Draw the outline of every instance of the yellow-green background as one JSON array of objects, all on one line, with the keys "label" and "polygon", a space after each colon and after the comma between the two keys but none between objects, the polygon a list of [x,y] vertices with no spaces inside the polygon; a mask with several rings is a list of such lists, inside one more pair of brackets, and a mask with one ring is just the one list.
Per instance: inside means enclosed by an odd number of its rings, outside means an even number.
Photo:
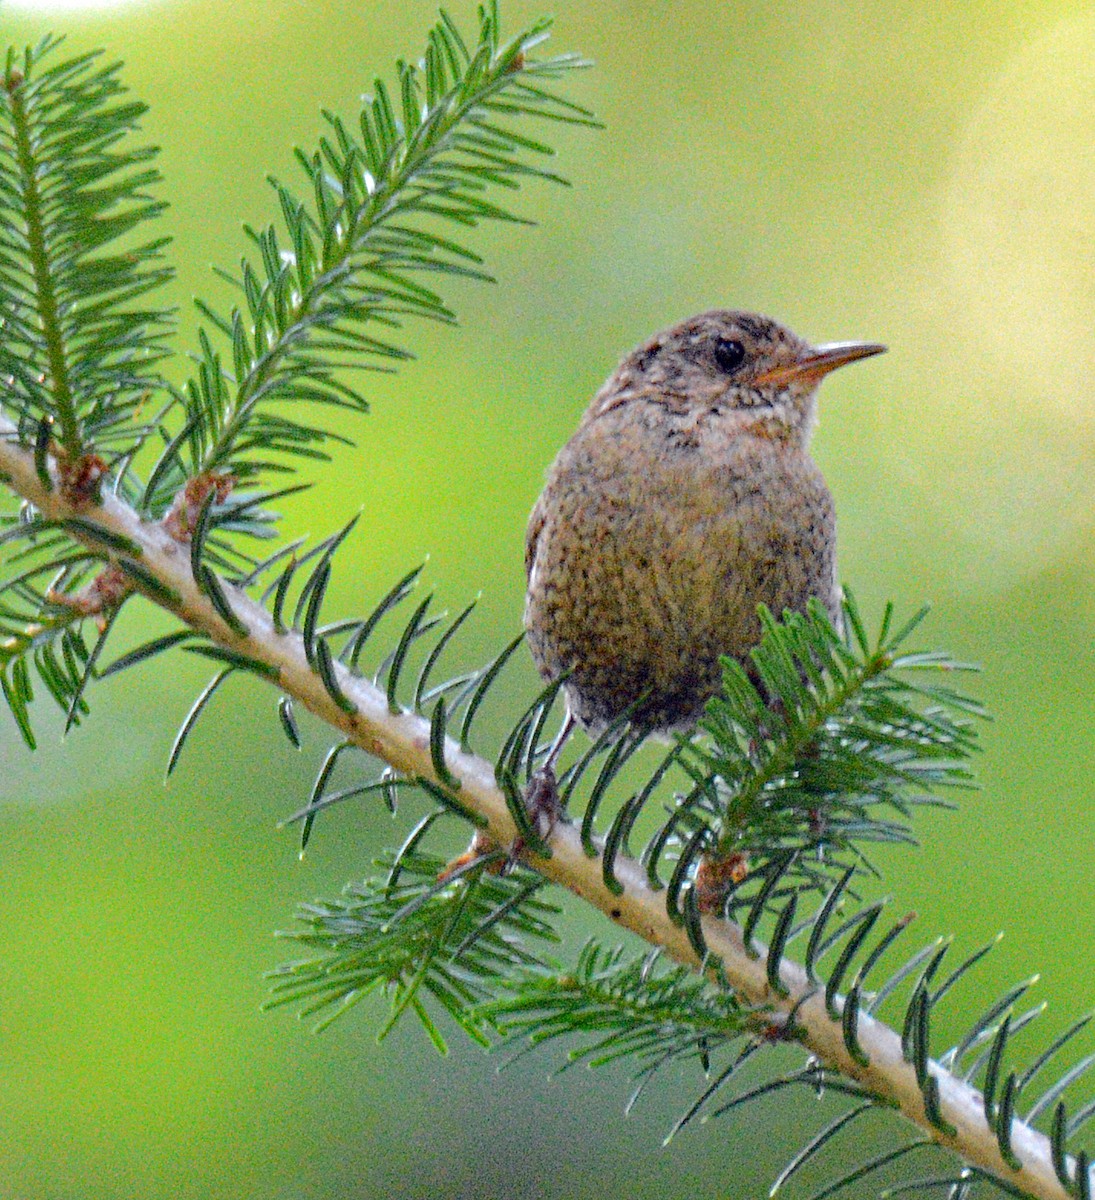
[{"label": "yellow-green background", "polygon": [[[450,607],[484,591],[465,657],[477,662],[520,626],[522,526],[547,464],[618,355],[656,328],[713,304],[766,310],[813,339],[881,339],[891,353],[828,381],[815,448],[840,510],[842,573],[875,621],[883,599],[935,605],[924,639],[985,665],[977,689],[997,718],[985,734],[981,792],[921,822],[922,852],[884,856],[897,911],[917,910],[920,940],[953,931],[964,950],[1007,930],[963,1012],[1040,968],[1048,1032],[1091,1005],[1092,632],[1095,310],[1095,18],[1089,5],[1059,3],[555,3],[557,48],[586,52],[598,65],[573,88],[606,121],[606,132],[556,134],[573,191],[535,186],[518,201],[542,226],[473,234],[500,283],[452,290],[462,328],[411,330],[417,363],[368,385],[375,412],[287,518],[292,532],[327,533],[359,507],[363,516],[333,588],[332,606],[357,612],[428,552],[427,577]],[[546,1075],[559,1057],[541,1056],[506,1074],[454,1034],[451,1058],[439,1060],[410,1025],[376,1047],[379,1007],[366,1005],[317,1039],[286,1010],[260,1015],[264,972],[292,952],[270,938],[300,899],[332,894],[403,830],[362,806],[322,820],[306,859],[276,821],[301,804],[325,741],[313,724],[301,757],[277,733],[273,695],[256,683],[233,682],[208,713],[168,788],[161,775],[174,730],[207,673],[181,655],[162,672],[135,672],[92,693],[93,717],[61,746],[56,718],[41,706],[42,750],[32,756],[0,715],[0,1196],[7,1200],[264,1197],[756,1197],[823,1113],[804,1098],[786,1115],[775,1102],[658,1144],[697,1081],[670,1084],[625,1119],[623,1073]],[[127,62],[126,82],[152,105],[146,135],[162,146],[184,350],[193,344],[192,293],[217,294],[207,268],[239,259],[242,225],[274,214],[265,173],[291,174],[290,147],[316,138],[321,105],[350,115],[375,73],[421,51],[431,1],[167,0],[76,17],[0,8],[0,41],[22,43],[49,28],[69,31],[73,49],[102,43]],[[585,913],[573,917],[573,937],[615,934]],[[523,0],[505,6],[510,29],[543,10]],[[532,673],[523,658],[512,681],[527,690]]]}]

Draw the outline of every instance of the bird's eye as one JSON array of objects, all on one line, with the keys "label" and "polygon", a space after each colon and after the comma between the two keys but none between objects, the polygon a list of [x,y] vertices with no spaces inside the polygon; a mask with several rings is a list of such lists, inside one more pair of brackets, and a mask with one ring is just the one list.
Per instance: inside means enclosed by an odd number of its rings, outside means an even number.
[{"label": "bird's eye", "polygon": [[714,355],[715,363],[722,372],[731,373],[741,366],[745,358],[745,348],[740,341],[721,337],[716,340],[714,348]]}]

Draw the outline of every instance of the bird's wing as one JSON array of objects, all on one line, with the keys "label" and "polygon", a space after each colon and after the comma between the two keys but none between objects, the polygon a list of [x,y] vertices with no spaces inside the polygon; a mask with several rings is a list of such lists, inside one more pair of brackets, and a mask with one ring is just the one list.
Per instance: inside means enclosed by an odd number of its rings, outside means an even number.
[{"label": "bird's wing", "polygon": [[546,517],[542,495],[533,506],[526,532],[525,547],[525,560],[526,576],[531,575],[536,553],[538,540],[545,524]]}]

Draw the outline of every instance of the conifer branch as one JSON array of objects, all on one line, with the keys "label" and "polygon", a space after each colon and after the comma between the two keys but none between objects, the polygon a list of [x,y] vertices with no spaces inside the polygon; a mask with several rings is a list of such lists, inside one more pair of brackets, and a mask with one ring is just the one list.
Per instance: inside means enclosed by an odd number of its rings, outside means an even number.
[{"label": "conifer branch", "polygon": [[[423,999],[428,993],[477,1041],[505,1028],[539,1037],[598,1035],[576,1058],[637,1057],[645,1080],[664,1059],[736,1054],[680,1121],[725,1112],[755,1096],[799,1083],[851,1096],[856,1103],[791,1159],[777,1187],[870,1108],[895,1108],[919,1128],[915,1139],[863,1162],[817,1195],[825,1195],[928,1146],[956,1151],[961,1174],[900,1185],[949,1188],[956,1197],[984,1179],[1011,1195],[1084,1200],[1091,1194],[1087,1153],[1070,1147],[1095,1105],[1068,1114],[1061,1094],[1095,1063],[1090,1055],[1060,1075],[1018,1116],[1030,1080],[1086,1025],[1079,1020],[1023,1071],[1007,1066],[1012,1039],[1040,1010],[1017,1011],[1026,983],[993,1002],[950,1050],[932,1059],[932,1011],[982,958],[979,950],[939,980],[947,945],[925,946],[873,991],[867,979],[908,922],[877,936],[881,903],[846,912],[870,842],[911,842],[910,813],[940,786],[964,786],[975,706],[946,686],[907,681],[910,674],[960,668],[946,657],[903,650],[910,626],[868,640],[852,602],[843,638],[820,609],[765,619],[765,638],[752,655],[759,685],[733,662],[695,740],[675,746],[637,792],[613,810],[609,793],[639,746],[624,714],[558,780],[565,807],[587,793],[581,820],[542,830],[526,809],[561,680],[544,689],[512,727],[493,763],[470,751],[474,722],[520,639],[481,669],[434,682],[443,654],[471,607],[446,624],[421,601],[369,681],[361,668],[379,622],[406,598],[418,573],[407,574],[366,617],[325,620],[324,603],[339,551],[354,522],[312,547],[283,545],[261,560],[240,547],[272,533],[271,502],[295,489],[242,493],[236,484],[326,456],[313,406],[367,407],[341,374],[345,364],[386,368],[409,353],[387,339],[405,318],[453,319],[423,273],[483,277],[476,254],[432,229],[514,217],[485,194],[554,174],[537,165],[551,149],[510,127],[528,118],[591,124],[589,113],[542,86],[582,61],[531,57],[547,22],[503,43],[495,0],[480,8],[477,44],[469,47],[444,13],[419,67],[399,64],[396,102],[380,82],[354,133],[334,115],[316,152],[297,155],[308,181],[305,201],[275,183],[283,224],[252,234],[259,261],[241,263],[242,304],[223,315],[205,307],[197,374],[179,394],[157,375],[169,313],[132,303],[166,279],[159,239],[110,255],[102,247],[146,225],[163,207],[144,193],[157,180],[151,148],[126,149],[144,106],[118,102],[117,70],[86,56],[40,70],[51,41],[6,62],[0,98],[0,479],[24,502],[16,516],[0,518],[0,687],[29,746],[33,667],[72,725],[86,712],[88,684],[176,648],[211,659],[216,670],[178,732],[168,770],[225,678],[244,671],[278,687],[281,728],[299,746],[294,704],[302,704],[338,733],[300,818],[303,846],[322,810],[351,796],[378,796],[394,811],[400,790],[415,787],[437,804],[374,879],[339,901],[311,906],[297,940],[318,953],[280,973],[279,1003],[307,995],[314,1011],[384,988],[393,1002],[389,1024],[414,1011],[440,1049],[444,1041]],[[524,941],[555,936],[539,891],[545,881],[562,884],[658,951],[637,964],[591,945],[573,972],[559,971]],[[720,1090],[742,1060],[771,1040],[800,1042],[811,1056],[803,1068],[727,1100]],[[99,666],[120,607],[137,595],[176,616],[179,627]],[[469,852],[444,866],[421,848],[432,825],[453,816],[476,829]],[[335,764],[358,748],[388,764],[377,780],[330,792]],[[686,776],[640,856],[628,844],[666,778]],[[911,993],[896,1031],[876,1015],[905,986]],[[163,443],[145,481],[132,468],[148,441]],[[801,965],[787,954],[804,941]]]},{"label": "conifer branch", "polygon": [[[527,864],[542,876],[565,887],[678,962],[695,969],[704,966],[749,1004],[767,1008],[775,1017],[793,1017],[798,1040],[823,1064],[921,1127],[931,1141],[951,1149],[976,1168],[1039,1200],[1066,1200],[1070,1195],[1056,1178],[1050,1139],[1016,1119],[1004,1145],[985,1116],[986,1100],[971,1085],[931,1061],[926,1068],[936,1085],[942,1122],[932,1119],[914,1064],[908,1061],[899,1035],[864,1011],[858,1017],[859,1058],[849,1050],[840,1017],[847,997],[825,997],[801,966],[783,957],[773,980],[764,946],[747,944],[741,926],[710,914],[698,914],[707,958],[701,956],[687,928],[669,915],[664,894],[651,887],[646,871],[636,860],[618,852],[613,868],[618,890],[607,887],[600,862],[586,854],[578,828],[563,823],[552,833],[549,858],[526,853]],[[257,673],[318,716],[356,746],[390,764],[404,778],[426,781],[436,791],[454,793],[463,807],[485,821],[486,832],[496,845],[511,846],[519,833],[504,791],[495,781],[495,767],[446,736],[443,761],[456,787],[437,773],[429,720],[410,712],[392,711],[384,691],[335,662],[331,667],[340,692],[353,708],[338,704],[309,660],[302,633],[276,631],[269,611],[235,588],[224,588],[243,633],[229,623],[194,578],[189,554],[157,524],[142,521],[133,509],[110,495],[92,513],[42,485],[31,451],[18,444],[14,425],[0,420],[0,475],[50,522],[91,522],[102,534],[90,535],[87,525],[74,526],[73,537],[98,555],[110,541],[132,548],[132,556],[110,556],[117,564],[140,563],[140,572],[131,576],[134,587],[244,665],[253,664]]]},{"label": "conifer branch", "polygon": [[329,130],[313,152],[295,152],[307,186],[303,198],[273,178],[284,229],[248,230],[259,261],[242,260],[238,278],[225,275],[245,301],[225,315],[199,302],[202,314],[230,347],[231,371],[222,363],[209,332],[201,330],[200,370],[185,388],[190,475],[229,471],[238,479],[285,469],[287,456],[325,459],[324,441],[336,436],[297,412],[302,402],[367,411],[367,401],[340,376],[346,366],[389,372],[410,355],[395,334],[409,317],[452,323],[456,318],[435,288],[444,275],[490,280],[479,256],[460,242],[438,235],[432,228],[445,221],[462,232],[483,222],[522,220],[486,194],[534,178],[565,184],[563,177],[538,164],[551,148],[511,129],[513,118],[596,125],[589,112],[549,91],[547,85],[586,62],[572,54],[537,60],[530,54],[546,37],[550,22],[540,21],[510,41],[502,41],[496,2],[480,7],[477,46],[469,49],[446,15],[433,29],[420,66],[400,61],[395,99],[379,78],[360,113],[357,131],[332,113],[324,113]]},{"label": "conifer branch", "polygon": [[172,271],[162,263],[163,236],[112,251],[112,243],[147,228],[165,207],[145,190],[159,181],[154,147],[129,147],[124,140],[137,129],[147,106],[124,99],[118,64],[99,66],[97,52],[47,66],[59,40],[48,37],[18,58],[10,51],[0,77],[0,375],[6,383],[0,406],[37,433],[44,456],[54,436],[62,467],[60,484],[75,492],[94,492],[106,465],[98,456],[132,453],[150,427],[137,419],[150,395],[163,386],[155,368],[165,355],[164,338],[172,323],[170,311],[134,303],[169,279]]},{"label": "conifer branch", "polygon": [[53,401],[60,430],[60,440],[66,454],[72,460],[79,458],[83,449],[82,438],[74,407],[59,316],[59,305],[46,248],[45,222],[36,160],[32,151],[30,123],[21,80],[9,74],[7,82],[14,139],[15,156],[21,178],[26,225],[26,237],[28,256],[32,267],[34,296],[40,314]]}]

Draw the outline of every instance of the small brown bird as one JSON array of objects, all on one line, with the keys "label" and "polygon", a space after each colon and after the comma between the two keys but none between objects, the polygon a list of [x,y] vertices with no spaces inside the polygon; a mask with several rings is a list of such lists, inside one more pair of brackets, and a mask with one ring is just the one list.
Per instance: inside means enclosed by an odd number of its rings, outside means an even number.
[{"label": "small brown bird", "polygon": [[818,597],[836,623],[840,618],[833,498],[808,451],[819,381],[837,367],[885,350],[875,343],[840,343],[814,347],[769,318],[745,312],[711,311],[693,317],[649,339],[628,355],[595,396],[577,431],[557,456],[530,520],[526,545],[528,583],[525,620],[531,652],[542,677],[552,681],[568,673],[564,687],[570,716],[594,735],[635,704],[630,720],[638,731],[663,732],[692,728],[720,683],[719,655],[744,661],[761,636],[757,605],[802,611],[810,597]]}]

